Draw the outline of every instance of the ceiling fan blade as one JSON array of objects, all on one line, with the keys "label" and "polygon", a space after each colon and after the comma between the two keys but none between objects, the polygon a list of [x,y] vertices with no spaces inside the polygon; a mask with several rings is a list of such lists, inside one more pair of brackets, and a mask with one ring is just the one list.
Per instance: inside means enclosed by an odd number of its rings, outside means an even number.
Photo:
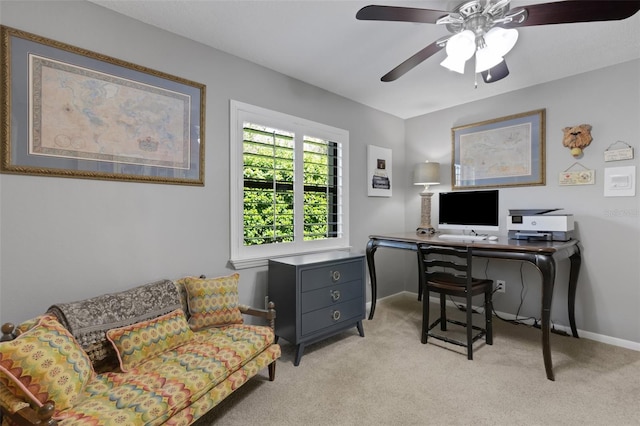
[{"label": "ceiling fan blade", "polygon": [[[541,25],[571,23],[585,22],[618,20],[625,19],[633,15],[640,10],[640,1],[634,0],[570,0],[548,3],[544,3],[525,6],[516,9],[526,9],[528,16],[522,23],[513,22],[499,25],[507,28],[512,28]],[[511,14],[517,10],[514,9],[507,14]]]},{"label": "ceiling fan blade", "polygon": [[364,7],[357,12],[356,18],[360,20],[395,21],[422,23],[430,23],[435,24],[438,19],[449,14],[449,12],[437,10],[403,7],[370,5]]},{"label": "ceiling fan blade", "polygon": [[386,82],[393,81],[400,77],[442,49],[443,45],[435,41],[406,60],[381,78],[381,81]]},{"label": "ceiling fan blade", "polygon": [[499,64],[488,70],[481,72],[484,83],[493,83],[498,81],[508,76],[509,75],[509,71],[505,60],[499,63]]}]

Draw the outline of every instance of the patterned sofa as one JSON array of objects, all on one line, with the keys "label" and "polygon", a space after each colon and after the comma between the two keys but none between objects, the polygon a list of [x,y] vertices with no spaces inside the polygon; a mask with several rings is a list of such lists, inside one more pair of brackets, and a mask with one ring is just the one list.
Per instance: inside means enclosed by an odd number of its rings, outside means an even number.
[{"label": "patterned sofa", "polygon": [[[5,323],[0,348],[0,404],[4,425],[22,424],[71,425],[190,425],[268,365],[270,381],[274,380],[276,360],[281,354],[279,345],[274,343],[273,327],[275,315],[273,305],[267,310],[252,309],[238,304],[237,290],[238,274],[218,278],[186,277],[177,281],[163,280],[118,293],[112,293],[76,302],[52,305],[46,313],[17,327]],[[243,314],[257,315],[267,320],[270,326],[243,324]]]}]

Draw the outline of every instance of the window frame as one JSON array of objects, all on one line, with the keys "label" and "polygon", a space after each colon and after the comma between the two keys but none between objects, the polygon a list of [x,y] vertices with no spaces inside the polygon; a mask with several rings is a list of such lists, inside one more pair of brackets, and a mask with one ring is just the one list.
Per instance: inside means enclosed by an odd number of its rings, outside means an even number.
[{"label": "window frame", "polygon": [[[297,117],[233,100],[230,103],[230,262],[235,269],[240,269],[267,265],[269,258],[333,250],[349,250],[349,154],[349,135],[348,131]],[[294,150],[303,149],[299,146],[304,136],[311,136],[339,143],[341,154],[338,159],[340,166],[338,205],[338,216],[341,220],[338,228],[338,237],[318,240],[296,240],[292,242],[250,246],[244,246],[244,200],[243,125],[246,121],[294,132],[296,141]],[[304,214],[303,201],[302,183],[303,184],[302,167],[295,167],[294,182],[294,211],[296,227],[301,225]]]}]

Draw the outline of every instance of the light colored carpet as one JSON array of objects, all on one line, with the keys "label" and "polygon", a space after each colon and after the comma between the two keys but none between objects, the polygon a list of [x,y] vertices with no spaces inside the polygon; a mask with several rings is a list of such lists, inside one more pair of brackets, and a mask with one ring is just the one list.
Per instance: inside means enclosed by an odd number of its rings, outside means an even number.
[{"label": "light colored carpet", "polygon": [[281,339],[283,354],[278,362],[275,382],[268,382],[266,370],[249,381],[200,421],[198,425],[245,425],[249,424],[282,425],[547,425],[640,425],[640,353],[588,340],[552,335],[551,344],[556,381],[546,380],[542,356],[540,331],[523,325],[515,325],[494,319],[494,345],[476,342],[473,361],[466,360],[465,349],[431,339],[426,346],[420,343],[421,305],[412,294],[404,293],[379,301],[373,321],[364,321],[365,338],[359,337],[355,328],[307,348],[299,366],[292,365],[296,347]]}]

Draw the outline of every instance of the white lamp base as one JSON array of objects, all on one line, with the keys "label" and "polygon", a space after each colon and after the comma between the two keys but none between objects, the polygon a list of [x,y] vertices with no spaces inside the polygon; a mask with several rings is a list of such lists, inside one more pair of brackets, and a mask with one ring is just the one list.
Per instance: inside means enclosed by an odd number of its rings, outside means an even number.
[{"label": "white lamp base", "polygon": [[420,225],[415,232],[422,234],[434,234],[435,230],[431,223],[431,198],[434,194],[430,192],[420,192],[421,200],[421,221]]}]

